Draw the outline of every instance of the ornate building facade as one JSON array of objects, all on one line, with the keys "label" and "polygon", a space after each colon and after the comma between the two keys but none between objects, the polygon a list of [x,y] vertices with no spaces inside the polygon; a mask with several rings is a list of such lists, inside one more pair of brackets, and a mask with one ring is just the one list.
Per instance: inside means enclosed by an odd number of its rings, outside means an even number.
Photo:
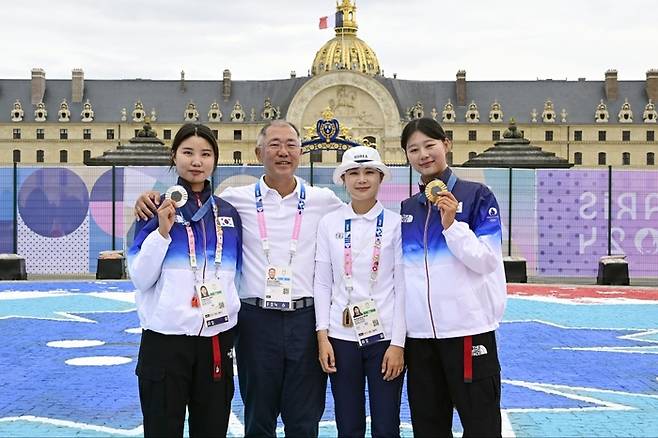
[{"label": "ornate building facade", "polygon": [[[610,165],[636,167],[655,166],[658,93],[658,70],[648,70],[644,81],[620,81],[616,70],[606,71],[603,80],[467,81],[465,70],[457,71],[455,81],[416,81],[384,76],[374,50],[358,37],[357,8],[352,0],[343,0],[336,6],[344,19],[335,30],[335,36],[317,51],[308,76],[298,78],[293,71],[287,80],[235,81],[227,68],[219,80],[187,81],[183,71],[179,80],[86,80],[82,69],[74,69],[70,80],[47,80],[44,70],[33,68],[30,79],[18,80],[0,79],[0,163],[80,163],[132,138],[148,118],[160,138],[168,145],[179,126],[190,120],[208,124],[218,137],[221,150],[220,163],[251,163],[256,161],[254,147],[258,130],[271,119],[285,118],[303,129],[314,124],[328,106],[344,126],[350,127],[353,136],[376,144],[384,160],[390,163],[404,163],[405,159],[399,144],[401,130],[407,121],[419,117],[432,117],[441,122],[454,143],[452,162],[457,165],[490,147],[500,139],[508,121],[514,117],[519,130],[533,143],[577,165],[590,166]],[[336,151],[304,157],[331,165],[340,158]]]}]

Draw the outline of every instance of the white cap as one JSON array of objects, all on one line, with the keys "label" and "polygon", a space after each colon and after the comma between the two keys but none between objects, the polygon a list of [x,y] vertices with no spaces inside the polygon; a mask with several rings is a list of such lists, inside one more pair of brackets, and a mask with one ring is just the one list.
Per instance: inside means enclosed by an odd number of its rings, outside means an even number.
[{"label": "white cap", "polygon": [[366,146],[356,146],[345,151],[342,157],[342,163],[334,169],[333,178],[334,184],[341,185],[343,181],[342,181],[341,177],[349,170],[363,167],[376,169],[383,174],[383,181],[390,179],[390,171],[386,165],[382,162],[378,151],[374,148]]}]

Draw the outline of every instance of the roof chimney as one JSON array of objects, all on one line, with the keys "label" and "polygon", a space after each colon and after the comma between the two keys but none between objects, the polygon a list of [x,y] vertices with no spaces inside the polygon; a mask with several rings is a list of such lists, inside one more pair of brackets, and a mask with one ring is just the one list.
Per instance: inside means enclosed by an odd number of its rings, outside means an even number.
[{"label": "roof chimney", "polygon": [[455,86],[456,88],[456,97],[458,106],[465,106],[467,101],[466,78],[466,70],[459,70],[456,75],[456,82]]},{"label": "roof chimney", "polygon": [[605,89],[606,99],[610,101],[615,101],[618,97],[618,77],[617,70],[610,69],[605,72]]},{"label": "roof chimney", "polygon": [[45,71],[40,68],[33,68],[31,72],[31,100],[32,106],[42,102],[45,94],[46,84]]},{"label": "roof chimney", "polygon": [[84,93],[84,73],[82,69],[72,69],[71,97],[72,103],[81,103],[83,99]]},{"label": "roof chimney", "polygon": [[296,71],[294,70],[293,69],[290,73],[290,78],[296,78]]},{"label": "roof chimney", "polygon": [[187,91],[186,90],[185,78],[185,74],[184,70],[181,70],[180,77],[180,90],[183,92]]},{"label": "roof chimney", "polygon": [[658,101],[658,69],[651,69],[646,72],[646,92],[648,98],[655,102]]},{"label": "roof chimney", "polygon": [[222,96],[223,94],[224,101],[228,101],[231,95],[231,73],[229,69],[225,69],[223,72],[223,81]]}]

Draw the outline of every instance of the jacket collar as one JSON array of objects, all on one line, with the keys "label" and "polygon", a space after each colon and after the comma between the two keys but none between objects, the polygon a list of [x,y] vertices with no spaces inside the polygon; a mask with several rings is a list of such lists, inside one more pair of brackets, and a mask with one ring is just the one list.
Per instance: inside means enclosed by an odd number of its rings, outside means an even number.
[{"label": "jacket collar", "polygon": [[354,212],[351,202],[342,206],[344,214],[344,219],[348,219],[363,218],[369,221],[375,220],[379,214],[383,211],[384,207],[378,200],[373,207],[366,213],[362,215],[360,215]]}]

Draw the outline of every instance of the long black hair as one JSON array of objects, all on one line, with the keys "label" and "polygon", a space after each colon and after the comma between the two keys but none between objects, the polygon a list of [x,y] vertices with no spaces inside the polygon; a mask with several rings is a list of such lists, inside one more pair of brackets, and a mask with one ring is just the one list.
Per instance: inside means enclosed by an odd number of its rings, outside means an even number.
[{"label": "long black hair", "polygon": [[217,140],[211,129],[204,125],[199,123],[186,123],[177,132],[172,142],[171,149],[170,168],[175,167],[174,157],[178,148],[183,141],[192,136],[197,136],[206,140],[212,147],[214,154],[214,169],[217,165],[219,156],[219,149]]},{"label": "long black hair", "polygon": [[435,120],[431,118],[419,118],[411,121],[405,126],[401,135],[401,147],[406,151],[408,141],[412,134],[419,131],[429,137],[437,140],[444,141],[448,138],[445,132],[439,123]]}]

